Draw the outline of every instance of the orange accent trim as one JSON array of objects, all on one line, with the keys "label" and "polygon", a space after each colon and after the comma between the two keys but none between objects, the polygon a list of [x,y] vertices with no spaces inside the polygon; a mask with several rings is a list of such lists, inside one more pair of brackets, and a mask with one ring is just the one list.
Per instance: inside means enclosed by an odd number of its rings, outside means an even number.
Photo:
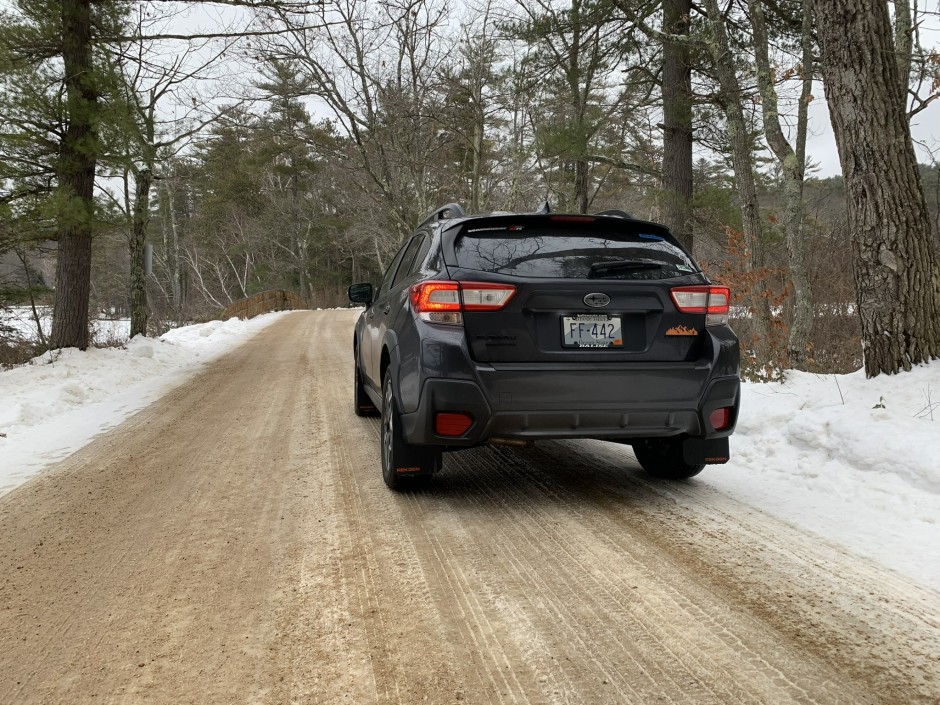
[{"label": "orange accent trim", "polygon": [[665,336],[698,336],[698,331],[683,325],[679,325],[667,330]]}]

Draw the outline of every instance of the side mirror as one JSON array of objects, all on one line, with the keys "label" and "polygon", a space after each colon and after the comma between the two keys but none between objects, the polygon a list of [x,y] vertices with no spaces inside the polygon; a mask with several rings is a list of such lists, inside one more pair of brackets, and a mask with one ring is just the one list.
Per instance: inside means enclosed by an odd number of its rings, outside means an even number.
[{"label": "side mirror", "polygon": [[363,304],[367,307],[371,305],[373,301],[373,287],[371,283],[357,283],[348,287],[348,297],[351,303]]}]

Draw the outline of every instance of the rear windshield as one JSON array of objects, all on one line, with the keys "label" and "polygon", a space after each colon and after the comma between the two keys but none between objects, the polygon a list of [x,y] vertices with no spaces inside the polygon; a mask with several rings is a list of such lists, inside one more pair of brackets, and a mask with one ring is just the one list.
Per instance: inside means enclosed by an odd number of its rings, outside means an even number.
[{"label": "rear windshield", "polygon": [[700,270],[684,252],[655,234],[571,231],[509,226],[505,228],[466,228],[457,239],[454,246],[458,266],[467,269],[531,278],[614,279],[645,280],[685,277]]}]

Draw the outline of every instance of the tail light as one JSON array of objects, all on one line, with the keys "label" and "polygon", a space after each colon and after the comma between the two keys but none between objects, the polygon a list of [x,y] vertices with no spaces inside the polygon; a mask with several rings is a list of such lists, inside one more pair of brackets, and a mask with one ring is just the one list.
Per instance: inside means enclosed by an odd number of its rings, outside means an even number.
[{"label": "tail light", "polygon": [[718,325],[727,324],[730,310],[730,289],[727,287],[706,285],[702,286],[679,287],[671,290],[671,296],[678,310],[684,314],[706,314],[706,325]]},{"label": "tail light", "polygon": [[511,285],[480,282],[428,281],[413,285],[410,290],[412,307],[422,320],[434,323],[453,324],[460,325],[463,321],[462,315],[464,311],[494,311],[502,309],[516,293],[516,287]]},{"label": "tail light", "polygon": [[456,282],[446,281],[429,281],[413,285],[410,290],[410,296],[413,309],[418,313],[420,318],[433,323],[456,324],[462,324],[462,312],[459,294],[459,287]]}]

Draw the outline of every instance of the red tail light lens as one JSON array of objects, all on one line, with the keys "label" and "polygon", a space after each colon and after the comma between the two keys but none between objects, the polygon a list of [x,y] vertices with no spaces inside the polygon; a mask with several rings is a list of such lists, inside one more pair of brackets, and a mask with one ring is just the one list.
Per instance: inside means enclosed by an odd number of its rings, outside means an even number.
[{"label": "red tail light lens", "polygon": [[426,281],[412,286],[410,290],[410,296],[412,307],[421,319],[434,323],[453,324],[462,324],[462,316],[458,283],[449,281]]},{"label": "red tail light lens", "polygon": [[427,281],[411,286],[410,295],[412,307],[422,320],[434,323],[454,324],[458,325],[463,323],[462,312],[467,311],[494,311],[503,308],[515,294],[516,287],[509,285],[481,282]]},{"label": "red tail light lens", "polygon": [[473,417],[467,414],[461,413],[437,413],[435,416],[435,432],[437,435],[454,437],[463,435],[473,424]]},{"label": "red tail light lens", "polygon": [[720,431],[726,429],[730,423],[730,415],[731,409],[727,407],[714,410],[709,417],[709,421],[715,431]]},{"label": "red tail light lens", "polygon": [[727,323],[730,309],[730,291],[728,287],[707,285],[703,286],[677,287],[671,290],[671,296],[678,310],[683,313],[694,314],[706,314],[706,325],[721,325]]}]

